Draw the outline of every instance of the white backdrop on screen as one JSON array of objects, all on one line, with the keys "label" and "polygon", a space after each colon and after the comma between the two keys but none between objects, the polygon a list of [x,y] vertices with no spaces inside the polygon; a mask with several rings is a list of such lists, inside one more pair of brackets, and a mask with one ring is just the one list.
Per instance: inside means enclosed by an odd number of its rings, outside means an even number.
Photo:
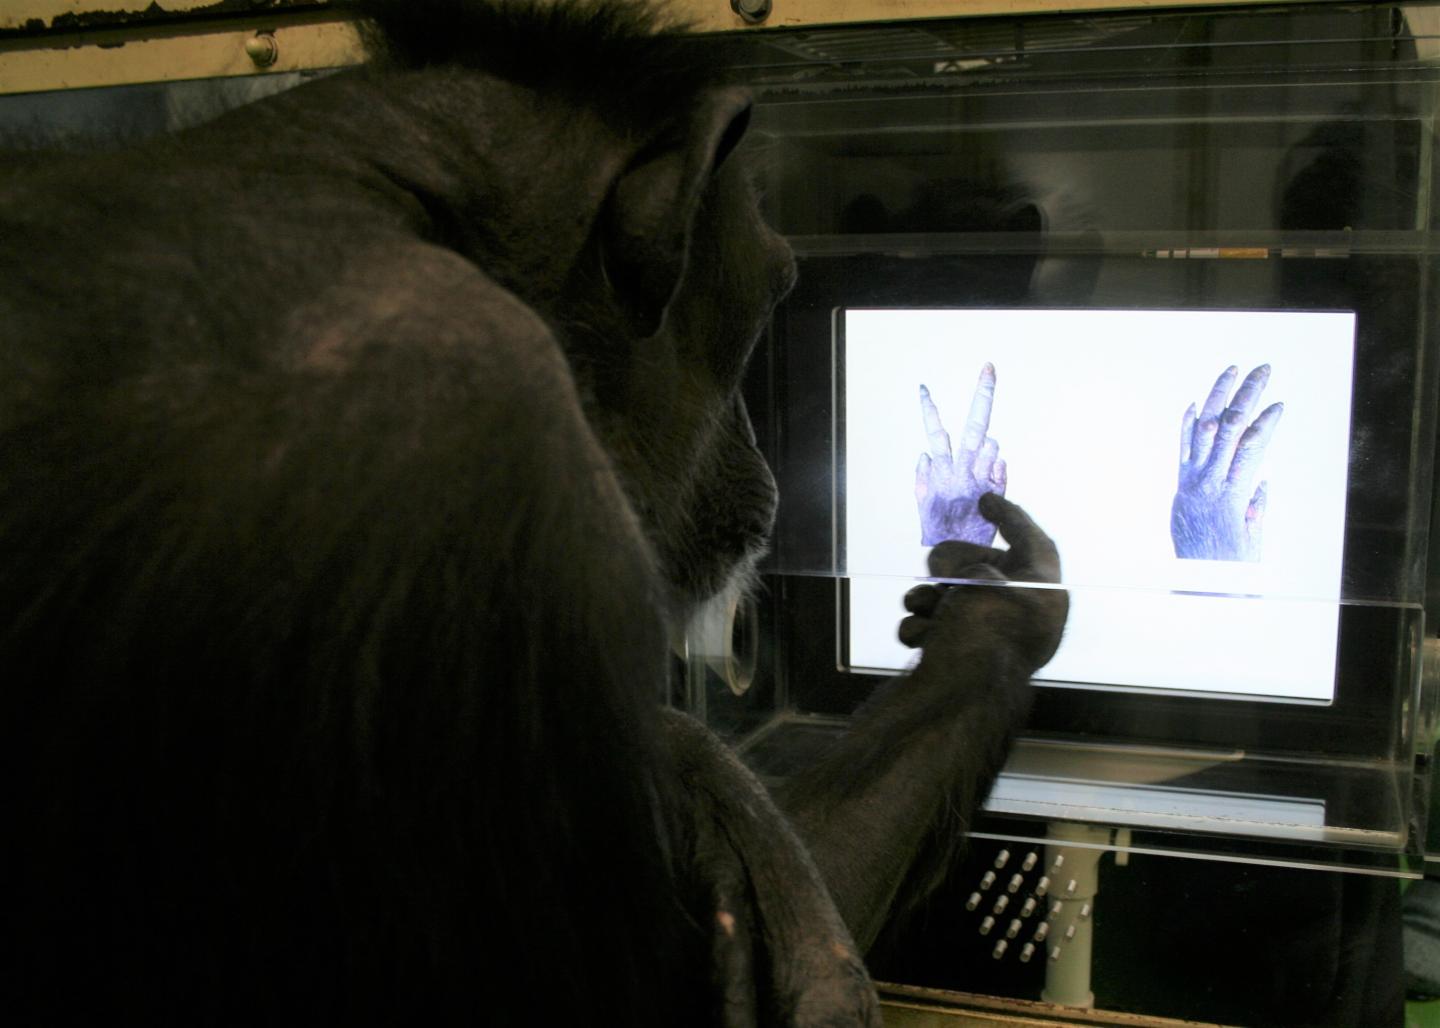
[{"label": "white backdrop on screen", "polygon": [[[914,656],[894,638],[907,577],[926,573],[913,490],[916,462],[927,446],[919,405],[919,386],[927,385],[950,435],[958,442],[981,366],[992,362],[997,380],[990,430],[1008,467],[1007,496],[1024,506],[1058,543],[1073,608],[1062,649],[1041,675],[1051,680],[1328,700],[1333,698],[1354,347],[1354,315],[1347,312],[912,310],[844,311],[844,454],[845,565],[850,578],[849,661],[854,667],[902,669]],[[1170,507],[1177,481],[1182,416],[1189,404],[1201,405],[1220,372],[1234,364],[1242,376],[1268,362],[1273,373],[1254,413],[1279,400],[1286,406],[1258,476],[1268,482],[1262,559],[1255,563],[1177,559],[1169,533]],[[1179,591],[1233,594],[1227,597],[1179,595]]]}]

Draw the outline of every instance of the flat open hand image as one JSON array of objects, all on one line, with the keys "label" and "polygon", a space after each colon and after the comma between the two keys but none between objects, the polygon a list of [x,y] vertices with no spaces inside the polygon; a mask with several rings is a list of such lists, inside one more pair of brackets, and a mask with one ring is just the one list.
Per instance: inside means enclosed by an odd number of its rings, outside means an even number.
[{"label": "flat open hand image", "polygon": [[1192,402],[1182,418],[1181,447],[1177,490],[1172,504],[1171,533],[1176,555],[1181,558],[1238,561],[1259,561],[1268,483],[1256,480],[1262,458],[1283,412],[1283,403],[1270,404],[1251,423],[1250,419],[1272,372],[1268,363],[1250,371],[1230,401],[1228,397],[1239,370],[1232,365],[1220,374],[1198,414]]}]

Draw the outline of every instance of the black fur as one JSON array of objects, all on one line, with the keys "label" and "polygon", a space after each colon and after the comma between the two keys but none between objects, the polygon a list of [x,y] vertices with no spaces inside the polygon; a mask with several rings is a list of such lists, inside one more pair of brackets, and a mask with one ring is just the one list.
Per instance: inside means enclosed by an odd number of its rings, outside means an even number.
[{"label": "black fur", "polygon": [[[0,187],[0,691],[0,778],[6,783],[0,1007],[14,1023],[355,1023],[458,1020],[508,1024],[873,1023],[874,993],[815,862],[861,941],[870,938],[922,849],[959,844],[947,806],[978,802],[1016,720],[1035,647],[1004,598],[948,604],[911,689],[892,692],[787,804],[814,850],[814,864],[753,780],[693,723],[659,718],[669,628],[755,561],[774,517],[774,486],[751,435],[738,384],[755,337],[794,276],[788,249],[760,220],[733,150],[748,108],[630,2],[565,9],[457,3],[368,3],[389,60],[268,98],[193,131],[114,153],[10,162]],[[855,845],[876,806],[898,830],[873,846]],[[956,747],[937,761],[920,726],[938,718]],[[858,751],[876,780],[849,777]]]},{"label": "black fur", "polygon": [[546,3],[514,2],[476,3],[465,0],[347,0],[345,5],[368,18],[367,44],[374,56],[393,67],[413,69],[453,66],[479,70],[577,104],[602,106],[608,116],[640,127],[684,113],[684,104],[723,75],[716,48],[683,36],[684,23],[664,15],[646,3],[616,0]]},{"label": "black fur", "polygon": [[[653,385],[624,372],[638,361],[601,286],[597,221],[609,180],[585,181],[587,166],[610,160],[612,178],[678,125],[659,121],[644,135],[564,96],[461,69],[372,69],[301,87],[178,137],[117,153],[17,169],[0,188],[0,260],[14,270],[0,291],[0,680],[0,770],[7,783],[4,1010],[36,1019],[151,1022],[382,1021],[451,1017],[581,1024],[666,1023],[706,995],[706,940],[674,872],[654,707],[665,672],[665,615],[676,600],[633,509],[681,526],[695,461],[653,485],[607,450],[605,436],[633,438],[643,460],[663,445],[628,427],[621,405],[637,388],[664,391],[679,357],[664,334],[643,343],[656,368]],[[749,338],[688,344],[714,354],[716,375],[687,384],[693,408],[650,421],[678,454],[722,437]],[[703,81],[668,64],[671,45],[626,38],[614,4],[608,51],[628,55],[636,79],[688,84],[667,106],[693,110]],[[518,32],[527,66],[561,67],[574,57],[574,32],[545,49],[559,17],[506,15],[492,29]],[[733,299],[764,314],[786,283],[773,260],[761,292]],[[415,21],[439,40],[456,37],[448,22]],[[568,360],[597,367],[577,381]]]}]

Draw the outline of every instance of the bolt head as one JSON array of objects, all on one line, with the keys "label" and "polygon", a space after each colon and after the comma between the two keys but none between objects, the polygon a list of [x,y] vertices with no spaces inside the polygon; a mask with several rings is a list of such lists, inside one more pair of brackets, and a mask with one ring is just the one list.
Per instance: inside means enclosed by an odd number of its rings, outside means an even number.
[{"label": "bolt head", "polygon": [[732,9],[744,19],[752,24],[762,22],[768,18],[772,10],[772,0],[731,0]]},{"label": "bolt head", "polygon": [[269,33],[260,33],[245,41],[245,51],[252,61],[257,67],[267,67],[274,64],[278,58],[278,45],[273,35]]}]

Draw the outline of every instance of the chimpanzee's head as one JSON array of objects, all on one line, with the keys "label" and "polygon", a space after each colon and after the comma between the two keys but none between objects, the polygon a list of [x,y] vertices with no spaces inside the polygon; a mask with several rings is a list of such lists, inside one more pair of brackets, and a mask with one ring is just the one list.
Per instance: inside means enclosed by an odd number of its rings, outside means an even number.
[{"label": "chimpanzee's head", "polygon": [[[614,464],[664,573],[671,612],[679,616],[750,566],[765,544],[775,509],[775,484],[757,448],[739,390],[743,371],[760,332],[794,280],[790,249],[761,219],[739,144],[750,116],[750,95],[724,83],[710,44],[658,30],[659,20],[641,3],[606,0],[590,3],[447,3],[446,34],[430,32],[424,13],[392,0],[363,0],[394,63],[430,76],[415,88],[416,104],[482,138],[487,152],[503,141],[507,164],[476,169],[471,195],[446,196],[447,206],[463,213],[450,242],[546,318],[567,352],[587,416]],[[488,39],[506,39],[508,51],[486,48]],[[448,70],[444,91],[434,88],[434,74]],[[533,48],[514,45],[527,31],[534,35]]]},{"label": "chimpanzee's head", "polygon": [[[758,449],[739,387],[753,348],[776,306],[794,284],[795,266],[789,247],[761,218],[744,155],[734,153],[749,116],[749,97],[739,90],[721,90],[704,96],[689,158],[696,166],[693,196],[672,200],[671,217],[688,217],[687,243],[666,265],[674,284],[655,310],[613,320],[612,337],[626,338],[624,354],[596,377],[610,387],[598,393],[601,435],[617,462],[633,505],[644,521],[674,594],[672,601],[683,608],[720,590],[736,572],[744,574],[763,550],[775,515],[775,482]],[[609,266],[616,260],[605,244],[600,252],[613,310],[623,314],[637,291]],[[611,197],[612,217],[623,222],[624,177]]]}]

